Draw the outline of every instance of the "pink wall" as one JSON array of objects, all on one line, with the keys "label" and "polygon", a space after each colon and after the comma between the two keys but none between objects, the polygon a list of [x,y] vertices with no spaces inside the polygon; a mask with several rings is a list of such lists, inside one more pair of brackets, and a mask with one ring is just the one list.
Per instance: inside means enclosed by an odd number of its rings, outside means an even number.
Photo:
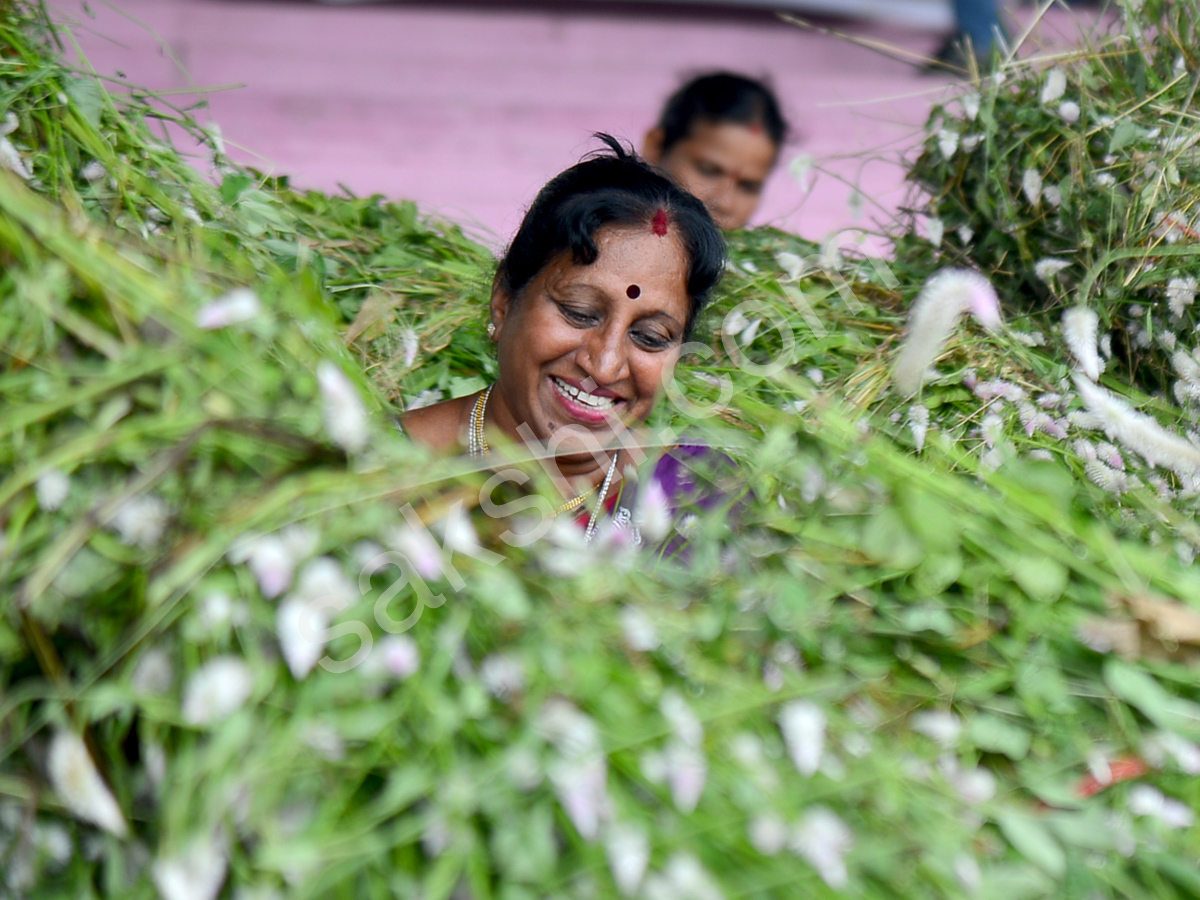
[{"label": "pink wall", "polygon": [[[79,43],[99,74],[125,73],[131,83],[162,89],[239,84],[245,87],[208,94],[212,119],[219,123],[234,156],[268,170],[291,174],[297,184],[333,191],[340,182],[354,191],[415,199],[426,209],[478,227],[493,245],[507,240],[539,185],[590,149],[589,133],[600,129],[640,142],[665,97],[687,73],[721,67],[771,76],[801,139],[785,153],[785,162],[800,152],[816,156],[828,170],[806,195],[782,167],[770,183],[757,222],[771,222],[813,238],[882,215],[869,204],[857,221],[847,203],[852,184],[890,210],[904,197],[898,150],[908,147],[948,79],[923,77],[911,66],[860,46],[796,28],[766,15],[665,8],[655,10],[544,5],[374,4],[352,7],[258,0],[115,0],[126,16],[91,0],[95,18],[82,15],[83,0],[49,0],[61,16],[80,22]],[[895,27],[842,24],[860,40],[891,43],[894,54],[929,52],[940,36]],[[1057,30],[1073,30],[1067,13],[1058,13],[1052,22]],[[172,53],[191,75],[190,83],[170,57]]]}]

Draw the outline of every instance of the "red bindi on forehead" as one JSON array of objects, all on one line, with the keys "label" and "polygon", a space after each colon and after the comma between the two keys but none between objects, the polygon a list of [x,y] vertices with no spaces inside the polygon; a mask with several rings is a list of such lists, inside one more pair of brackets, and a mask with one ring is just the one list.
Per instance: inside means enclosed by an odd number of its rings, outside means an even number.
[{"label": "red bindi on forehead", "polygon": [[660,208],[656,212],[652,221],[652,229],[655,234],[660,237],[666,236],[668,232],[668,218],[665,210]]},{"label": "red bindi on forehead", "polygon": [[638,299],[641,294],[641,290],[639,286],[635,284],[630,284],[626,290],[626,295],[631,299]]},{"label": "red bindi on forehead", "polygon": [[747,127],[750,132],[756,134],[761,134],[763,131],[763,127],[761,123],[755,122],[751,122]]}]

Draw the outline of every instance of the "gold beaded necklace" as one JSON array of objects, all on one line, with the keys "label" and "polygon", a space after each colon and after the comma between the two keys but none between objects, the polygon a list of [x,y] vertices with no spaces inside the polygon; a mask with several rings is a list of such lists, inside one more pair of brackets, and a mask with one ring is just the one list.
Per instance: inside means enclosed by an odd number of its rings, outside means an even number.
[{"label": "gold beaded necklace", "polygon": [[[470,457],[480,457],[490,454],[490,447],[487,442],[484,429],[486,410],[495,382],[478,396],[472,407],[469,419],[468,440],[468,449]],[[579,509],[596,490],[594,486],[554,509],[555,515],[573,512]],[[602,506],[614,474],[619,453],[613,459],[604,481],[604,490],[598,503],[597,514]],[[588,537],[590,538],[597,515],[594,514],[590,523]]]}]

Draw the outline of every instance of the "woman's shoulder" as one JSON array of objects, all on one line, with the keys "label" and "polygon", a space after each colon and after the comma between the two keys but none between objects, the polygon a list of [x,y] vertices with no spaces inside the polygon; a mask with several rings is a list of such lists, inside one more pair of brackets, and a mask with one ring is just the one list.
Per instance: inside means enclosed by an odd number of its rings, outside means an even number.
[{"label": "woman's shoulder", "polygon": [[450,400],[427,407],[407,412],[400,418],[399,424],[403,432],[412,440],[438,451],[451,451],[457,449],[462,443],[461,438],[469,407],[473,397],[469,396]]}]

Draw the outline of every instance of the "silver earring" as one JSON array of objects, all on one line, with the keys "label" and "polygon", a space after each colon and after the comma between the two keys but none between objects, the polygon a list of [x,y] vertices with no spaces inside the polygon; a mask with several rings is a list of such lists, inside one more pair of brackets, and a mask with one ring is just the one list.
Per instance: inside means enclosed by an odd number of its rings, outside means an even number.
[{"label": "silver earring", "polygon": [[487,326],[486,332],[489,339],[495,339],[496,328],[495,323],[489,322]]}]

